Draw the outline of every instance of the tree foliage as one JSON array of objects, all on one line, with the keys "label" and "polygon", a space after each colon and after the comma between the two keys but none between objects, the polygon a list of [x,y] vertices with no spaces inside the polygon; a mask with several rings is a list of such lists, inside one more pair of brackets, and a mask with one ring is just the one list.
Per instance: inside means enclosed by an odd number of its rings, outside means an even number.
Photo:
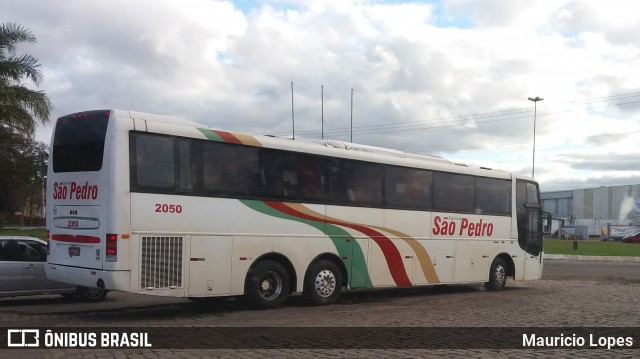
[{"label": "tree foliage", "polygon": [[48,123],[52,108],[51,102],[44,92],[29,88],[24,82],[37,86],[41,84],[43,78],[38,60],[29,54],[18,54],[17,50],[19,43],[36,43],[36,37],[27,29],[15,23],[2,23],[0,27],[0,225],[3,220],[11,220],[14,212],[25,212],[24,215],[32,216],[40,211],[43,204],[43,193],[47,162],[47,145],[32,139],[34,134],[37,120],[44,124]]},{"label": "tree foliage", "polygon": [[34,217],[41,213],[44,205],[44,191],[47,168],[48,152],[47,145],[41,142],[37,142],[29,138],[0,128],[0,185],[0,223],[13,221],[13,214],[21,211],[25,217]]},{"label": "tree foliage", "polygon": [[53,107],[48,97],[43,91],[33,90],[21,82],[27,79],[37,86],[41,83],[43,78],[38,60],[29,54],[18,55],[16,52],[18,44],[23,42],[36,43],[36,37],[27,29],[15,23],[0,24],[0,125],[11,131],[27,136],[32,136],[35,130],[35,119],[40,120],[43,124],[48,122]]}]

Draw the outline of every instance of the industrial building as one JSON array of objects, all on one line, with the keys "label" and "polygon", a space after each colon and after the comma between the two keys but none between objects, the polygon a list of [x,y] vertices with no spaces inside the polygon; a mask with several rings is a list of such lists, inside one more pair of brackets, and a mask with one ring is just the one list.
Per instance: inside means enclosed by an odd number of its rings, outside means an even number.
[{"label": "industrial building", "polygon": [[543,210],[552,214],[552,217],[564,226],[581,228],[588,232],[589,236],[599,235],[603,233],[602,229],[612,225],[640,226],[640,184],[626,185],[564,191],[546,192],[541,193]]}]

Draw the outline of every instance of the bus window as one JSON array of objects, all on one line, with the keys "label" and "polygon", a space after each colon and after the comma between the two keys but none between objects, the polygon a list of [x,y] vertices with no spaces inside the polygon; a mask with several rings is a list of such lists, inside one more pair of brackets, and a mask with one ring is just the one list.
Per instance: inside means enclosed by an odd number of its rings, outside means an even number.
[{"label": "bus window", "polygon": [[194,174],[197,172],[193,169],[195,165],[192,161],[191,152],[191,141],[185,139],[177,140],[178,158],[178,189],[177,187],[178,192],[185,193],[192,192],[195,181]]},{"label": "bus window", "polygon": [[343,169],[343,165],[342,164],[345,160],[337,158],[329,158],[327,161],[328,185],[328,189],[327,198],[329,202],[337,204],[349,203],[353,201],[353,198],[349,198],[347,187],[347,175]]},{"label": "bus window", "polygon": [[246,147],[210,142],[203,144],[203,183],[204,191],[211,194],[225,197],[236,196],[246,197],[252,195],[256,190],[256,181],[259,170],[258,161],[258,149],[251,147]]},{"label": "bus window", "polygon": [[476,180],[476,209],[475,213],[480,214],[486,214],[509,215],[511,211],[511,182],[507,180],[496,179],[492,178],[478,177]]},{"label": "bus window", "polygon": [[136,184],[140,186],[164,189],[174,188],[174,141],[171,137],[160,136],[138,135],[135,141],[135,164]]},{"label": "bus window", "polygon": [[365,205],[382,206],[383,202],[383,165],[357,161],[343,161],[343,166],[342,170],[347,179],[347,193],[350,201],[357,205]]},{"label": "bus window", "polygon": [[332,158],[327,160],[328,172],[328,200],[333,203],[343,205],[363,206],[367,205],[383,207],[383,165],[366,162],[335,158]]},{"label": "bus window", "polygon": [[389,208],[416,209],[430,209],[432,206],[432,194],[431,190],[432,184],[432,172],[425,170],[401,167],[393,166],[386,166],[385,173],[385,206]]},{"label": "bus window", "polygon": [[282,151],[266,150],[263,149],[260,154],[260,161],[262,192],[261,194],[267,198],[288,199],[297,199],[299,196],[299,183],[297,165],[297,158],[296,154]]},{"label": "bus window", "polygon": [[290,152],[273,150],[262,149],[260,154],[261,168],[262,196],[269,198],[314,201],[324,200],[324,162],[321,157]]},{"label": "bus window", "polygon": [[298,154],[298,170],[299,185],[302,199],[314,201],[324,201],[325,189],[324,161],[322,157],[309,155],[302,155]]},{"label": "bus window", "polygon": [[475,185],[473,176],[452,173],[438,172],[434,172],[434,209],[441,211],[449,211],[471,213],[475,213]]},{"label": "bus window", "polygon": [[102,168],[105,138],[110,111],[90,111],[90,112],[74,114],[62,117],[57,120],[54,137],[52,154],[53,170],[55,173],[66,172],[98,171]]}]

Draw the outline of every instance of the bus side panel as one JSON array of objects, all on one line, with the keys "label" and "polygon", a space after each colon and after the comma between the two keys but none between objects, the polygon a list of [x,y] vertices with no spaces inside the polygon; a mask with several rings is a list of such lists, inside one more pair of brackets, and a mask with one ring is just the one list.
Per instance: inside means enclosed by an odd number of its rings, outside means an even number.
[{"label": "bus side panel", "polygon": [[511,217],[464,215],[459,215],[460,220],[456,221],[456,236],[455,269],[454,282],[483,282],[488,280],[491,265],[496,256],[504,252],[511,255],[518,253],[516,241],[510,240],[510,227]]},{"label": "bus side panel", "polygon": [[129,139],[128,132],[133,129],[133,121],[128,117],[128,113],[118,113],[119,117],[115,117],[112,123],[114,130],[113,140],[106,142],[105,153],[105,166],[108,179],[105,184],[110,195],[105,196],[105,206],[109,214],[103,219],[106,233],[118,234],[118,254],[116,262],[104,262],[104,270],[131,270],[131,239],[122,238],[122,234],[131,234],[131,209],[129,159]]},{"label": "bus side panel", "polygon": [[541,279],[542,275],[543,263],[543,253],[541,252],[538,256],[534,256],[527,253],[524,253],[525,258],[524,265],[524,280],[536,280]]},{"label": "bus side panel", "polygon": [[277,237],[274,241],[274,252],[284,255],[291,263],[295,269],[297,282],[295,284],[298,292],[302,292],[304,287],[304,278],[306,271],[312,262],[319,254],[328,253],[334,254],[340,258],[336,250],[336,246],[322,232],[314,235],[286,236]]},{"label": "bus side panel", "polygon": [[190,239],[189,272],[188,296],[195,297],[231,294],[232,245],[233,243],[233,237],[229,236],[209,236],[193,235]]},{"label": "bus side panel", "polygon": [[416,278],[416,284],[445,284],[453,282],[454,257],[455,245],[454,241],[446,239],[424,239],[419,241],[428,252],[437,277],[437,281],[429,280],[425,276]]},{"label": "bus side panel", "polygon": [[358,267],[358,263],[353,262],[358,258],[363,258],[365,263],[360,263],[361,271],[366,272],[367,280],[359,286],[358,281],[352,282],[353,278],[349,279],[350,286],[360,287],[384,285],[389,285],[393,282],[386,264],[381,262],[382,253],[377,245],[372,241],[371,237],[373,230],[369,224],[372,223],[381,223],[383,218],[380,210],[368,208],[358,208],[338,206],[327,206],[327,220],[331,225],[344,231],[344,242],[348,244],[351,251],[347,257],[347,262],[345,264],[353,269]]},{"label": "bus side panel", "polygon": [[[201,263],[191,264],[191,260],[209,263],[218,263],[219,258],[209,249],[210,245],[200,238],[231,238],[231,244],[225,239],[222,244],[223,251],[229,255],[231,261],[229,293],[235,295],[244,294],[244,284],[247,272],[255,260],[268,253],[275,252],[282,254],[293,264],[296,273],[298,290],[302,290],[302,282],[306,270],[311,261],[320,254],[328,252],[337,254],[335,245],[330,242],[325,230],[323,205],[305,205],[306,210],[313,214],[313,219],[309,219],[298,212],[290,210],[288,205],[273,208],[260,201],[243,201],[231,199],[137,193],[132,193],[132,226],[133,232],[142,236],[192,236],[190,246],[192,252],[190,257],[185,245],[183,260],[186,265],[183,276],[190,270],[200,272]],[[195,285],[201,289],[188,290],[189,295],[197,296],[218,294],[215,283],[212,291],[208,289],[210,279],[206,279],[207,288],[203,291],[205,281]],[[144,252],[135,256],[136,263],[143,261]],[[195,275],[204,279],[208,274],[200,273]],[[195,253],[201,249],[205,254]],[[141,268],[141,264],[136,264],[137,268]],[[227,264],[223,263],[223,271]],[[186,277],[183,286],[187,284]],[[216,281],[222,279],[216,276]]]},{"label": "bus side panel", "polygon": [[517,250],[518,255],[514,258],[512,258],[514,262],[515,268],[515,275],[514,280],[524,280],[525,278],[525,267],[526,257],[529,255],[518,247]]},{"label": "bus side panel", "polygon": [[[413,266],[412,284],[416,285],[437,284],[451,282],[453,277],[453,266],[454,244],[452,240],[431,240],[433,225],[433,213],[424,211],[392,210],[387,210],[384,219],[384,225],[389,233],[403,243],[410,247],[401,251],[406,263],[410,258]],[[399,249],[404,247],[398,244]]]},{"label": "bus side panel", "polygon": [[[278,202],[271,203],[271,207],[262,201],[236,201],[229,204],[229,208],[237,208],[237,215],[244,220],[231,219],[227,221],[233,223],[233,228],[229,228],[234,234],[232,273],[232,286],[231,291],[233,295],[243,294],[245,280],[250,267],[263,256],[272,253],[282,256],[291,264],[295,273],[296,283],[291,283],[291,288],[296,287],[298,292],[303,290],[304,274],[315,257],[324,253],[333,253],[337,255],[336,247],[326,229],[324,219],[325,205],[307,205]],[[211,227],[208,231],[215,231],[219,228]]]},{"label": "bus side panel", "polygon": [[263,254],[273,252],[275,236],[245,235],[236,235],[233,242],[232,261],[231,263],[232,267],[231,290],[231,295],[239,295],[244,294],[245,281],[247,274],[255,260],[262,256]]},{"label": "bus side panel", "polygon": [[[416,239],[420,234],[424,235],[426,227],[423,213],[407,211],[393,211],[371,208],[359,208],[335,206],[327,206],[327,221],[332,221],[344,228],[355,238],[359,245],[354,251],[364,249],[367,270],[370,280],[370,285],[374,287],[384,287],[407,286],[413,285],[418,257],[415,249],[419,244]],[[357,253],[354,253],[350,260],[357,260]],[[362,286],[351,283],[352,288]]]}]

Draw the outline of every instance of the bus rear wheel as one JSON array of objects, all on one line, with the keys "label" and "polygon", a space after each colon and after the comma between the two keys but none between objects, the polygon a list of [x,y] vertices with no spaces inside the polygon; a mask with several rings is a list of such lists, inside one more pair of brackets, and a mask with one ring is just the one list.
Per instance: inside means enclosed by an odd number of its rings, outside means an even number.
[{"label": "bus rear wheel", "polygon": [[496,258],[493,262],[490,269],[489,277],[489,281],[485,283],[485,289],[492,291],[497,291],[501,290],[505,287],[507,279],[507,266],[505,261],[501,258]]},{"label": "bus rear wheel", "polygon": [[304,295],[307,301],[313,305],[327,305],[336,302],[341,293],[342,285],[342,274],[336,263],[326,260],[319,260],[311,266],[305,278],[304,289]]},{"label": "bus rear wheel", "polygon": [[254,307],[265,309],[280,307],[288,297],[290,284],[289,281],[289,276],[285,268],[280,263],[270,260],[266,260],[257,264],[249,271],[245,285],[245,295]]},{"label": "bus rear wheel", "polygon": [[99,302],[104,300],[108,292],[105,288],[101,288],[77,287],[77,294],[81,301],[90,302]]}]

